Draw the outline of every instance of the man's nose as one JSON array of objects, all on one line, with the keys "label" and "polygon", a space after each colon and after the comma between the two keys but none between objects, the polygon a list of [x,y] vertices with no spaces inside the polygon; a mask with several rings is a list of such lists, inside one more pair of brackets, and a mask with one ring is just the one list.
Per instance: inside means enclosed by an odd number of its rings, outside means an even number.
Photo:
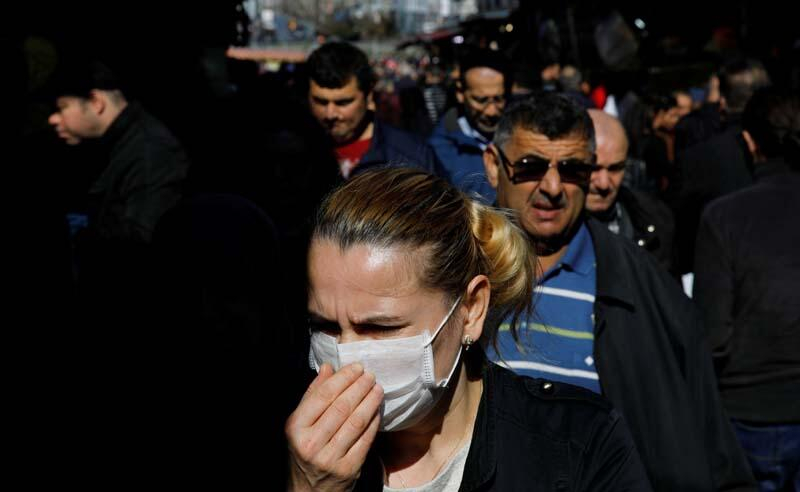
[{"label": "man's nose", "polygon": [[48,123],[51,125],[56,126],[59,124],[60,120],[60,116],[58,113],[54,113],[50,115],[48,119]]},{"label": "man's nose", "polygon": [[557,167],[550,167],[540,181],[539,187],[539,191],[551,198],[555,198],[561,195],[563,188],[561,179]]},{"label": "man's nose", "polygon": [[331,103],[326,106],[325,111],[325,115],[326,119],[333,120],[337,119],[338,116],[338,112],[336,107],[335,104]]},{"label": "man's nose", "polygon": [[601,190],[605,190],[609,189],[611,184],[608,171],[607,169],[601,169],[593,172],[591,177],[591,181],[595,188]]},{"label": "man's nose", "polygon": [[487,116],[498,116],[501,114],[502,110],[500,103],[494,101],[490,101],[487,105],[483,112]]}]

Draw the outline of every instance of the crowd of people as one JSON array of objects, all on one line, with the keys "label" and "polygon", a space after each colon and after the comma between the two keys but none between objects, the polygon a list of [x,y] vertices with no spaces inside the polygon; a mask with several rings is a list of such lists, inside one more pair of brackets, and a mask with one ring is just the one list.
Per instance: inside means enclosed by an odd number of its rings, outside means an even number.
[{"label": "crowd of people", "polygon": [[451,65],[370,60],[358,47],[333,41],[314,50],[289,84],[253,80],[223,107],[208,109],[209,130],[182,140],[135,98],[108,65],[94,59],[64,59],[49,87],[54,108],[47,120],[65,145],[84,151],[86,186],[64,216],[63,267],[67,314],[77,328],[62,339],[73,355],[65,370],[80,383],[70,394],[83,429],[60,431],[95,444],[90,458],[102,469],[136,475],[148,484],[158,472],[204,482],[217,472],[292,490],[650,490],[667,491],[800,490],[800,97],[771,81],[756,59],[735,59],[712,74],[701,98],[685,87],[631,92],[616,98],[585,80],[578,67],[554,64],[525,75],[498,51],[474,47]]}]

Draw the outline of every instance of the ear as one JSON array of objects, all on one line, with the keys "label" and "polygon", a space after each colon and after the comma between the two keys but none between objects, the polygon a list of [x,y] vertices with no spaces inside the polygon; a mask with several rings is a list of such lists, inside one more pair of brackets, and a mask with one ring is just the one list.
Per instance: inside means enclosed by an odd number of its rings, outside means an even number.
[{"label": "ear", "polygon": [[96,115],[101,115],[107,109],[108,103],[106,96],[102,91],[96,89],[90,90],[89,99],[89,105],[90,107]]},{"label": "ear", "polygon": [[746,143],[749,151],[754,157],[757,155],[758,147],[751,135],[747,130],[742,130],[742,136]]},{"label": "ear", "polygon": [[376,107],[374,99],[374,95],[375,91],[373,90],[367,94],[366,99],[366,105],[368,110],[372,111],[376,111]]},{"label": "ear", "polygon": [[653,117],[651,125],[652,129],[656,130],[660,129],[663,125],[665,116],[665,110],[658,110]]},{"label": "ear", "polygon": [[484,275],[477,275],[468,285],[462,304],[466,311],[463,324],[462,339],[466,336],[470,336],[473,341],[477,341],[481,336],[485,320],[488,313],[489,305],[491,294],[491,287],[488,277]]},{"label": "ear", "polygon": [[501,164],[494,148],[494,144],[489,144],[483,152],[483,160],[487,178],[491,186],[495,189],[497,189],[499,180],[499,167]]},{"label": "ear", "polygon": [[462,84],[460,79],[459,79],[455,81],[456,91],[456,97],[459,104],[463,104],[464,102],[464,97]]}]

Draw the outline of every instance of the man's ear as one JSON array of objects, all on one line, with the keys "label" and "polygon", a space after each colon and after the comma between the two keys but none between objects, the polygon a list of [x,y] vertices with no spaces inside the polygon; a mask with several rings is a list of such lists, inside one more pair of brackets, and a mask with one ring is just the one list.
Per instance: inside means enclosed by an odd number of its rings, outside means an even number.
[{"label": "man's ear", "polygon": [[456,97],[459,104],[463,104],[464,100],[463,87],[460,79],[455,81],[457,82],[455,84],[456,88]]},{"label": "man's ear", "polygon": [[758,147],[755,141],[747,130],[742,130],[742,136],[746,143],[749,151],[755,159],[758,149]]},{"label": "man's ear", "polygon": [[483,152],[483,159],[487,180],[494,189],[497,189],[499,180],[499,167],[501,164],[497,155],[497,152],[495,148],[495,144],[489,144]]},{"label": "man's ear", "polygon": [[373,90],[367,94],[366,99],[366,105],[368,110],[373,112],[376,111],[376,107],[374,99],[374,95],[375,91]]},{"label": "man's ear", "polygon": [[95,115],[99,115],[103,114],[106,110],[108,105],[107,96],[100,90],[92,89],[89,94],[89,105]]}]

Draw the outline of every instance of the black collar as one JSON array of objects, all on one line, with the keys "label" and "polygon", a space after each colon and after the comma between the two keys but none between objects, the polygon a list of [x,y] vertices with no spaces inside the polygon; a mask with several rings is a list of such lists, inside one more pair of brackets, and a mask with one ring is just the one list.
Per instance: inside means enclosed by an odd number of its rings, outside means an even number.
[{"label": "black collar", "polygon": [[484,367],[483,378],[483,391],[479,406],[473,431],[473,435],[462,478],[461,489],[466,491],[479,489],[494,476],[496,469],[495,431],[497,418],[497,413],[495,392],[498,391],[494,364],[489,363]]},{"label": "black collar", "polygon": [[630,271],[623,267],[628,263],[621,260],[631,254],[625,251],[624,239],[616,236],[612,233],[601,223],[595,219],[587,219],[587,224],[594,246],[597,266],[596,273],[597,280],[596,293],[596,298],[606,298],[626,304],[632,308],[634,307],[632,287],[634,283]]},{"label": "black collar", "polygon": [[101,142],[107,149],[111,149],[122,137],[140,116],[142,109],[138,103],[134,102],[130,102],[121,113],[117,116],[101,138]]}]

